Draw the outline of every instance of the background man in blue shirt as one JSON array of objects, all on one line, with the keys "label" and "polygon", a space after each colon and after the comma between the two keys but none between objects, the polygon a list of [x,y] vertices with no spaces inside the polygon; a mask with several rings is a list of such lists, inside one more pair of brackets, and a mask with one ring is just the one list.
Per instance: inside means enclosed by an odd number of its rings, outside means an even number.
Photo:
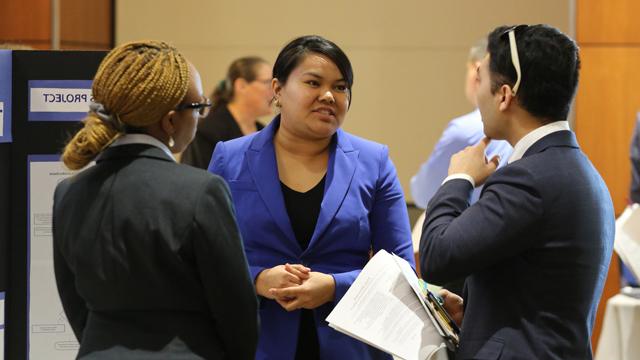
[{"label": "background man in blue shirt", "polygon": [[[477,88],[476,71],[480,63],[486,54],[487,40],[482,39],[470,49],[467,65],[467,74],[465,80],[465,95],[468,100],[476,109],[470,113],[451,120],[436,145],[428,160],[422,164],[417,174],[412,177],[410,184],[411,193],[416,206],[425,210],[429,201],[447,175],[450,158],[454,154],[468,146],[476,145],[484,136],[483,126],[480,113],[477,108],[476,95]],[[512,149],[508,142],[502,141],[492,141],[487,148],[487,155],[490,159],[493,155],[500,155],[500,165],[505,164],[511,153]],[[471,198],[472,203],[478,199],[482,187],[478,187],[474,191]]]}]

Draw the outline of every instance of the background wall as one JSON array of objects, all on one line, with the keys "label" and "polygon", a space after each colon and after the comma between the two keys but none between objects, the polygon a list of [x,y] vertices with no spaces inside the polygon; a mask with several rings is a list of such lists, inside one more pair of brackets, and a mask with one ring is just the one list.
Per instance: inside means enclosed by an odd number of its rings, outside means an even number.
[{"label": "background wall", "polygon": [[409,191],[409,180],[430,153],[446,124],[453,117],[472,110],[463,93],[466,57],[469,47],[498,25],[521,23],[548,23],[570,33],[570,1],[548,0],[533,1],[519,0],[508,2],[493,0],[478,1],[462,0],[443,1],[406,0],[392,1],[364,0],[327,0],[320,3],[296,0],[256,1],[210,0],[185,0],[178,2],[163,0],[115,1],[115,44],[143,38],[155,38],[173,42],[201,71],[206,93],[223,77],[229,63],[236,57],[252,54],[262,56],[272,62],[283,45],[295,37],[306,34],[319,34],[337,43],[351,59],[355,74],[352,106],[344,125],[345,129],[360,136],[389,145],[391,156],[396,166],[408,201],[412,201]]},{"label": "background wall", "polygon": [[7,42],[24,44],[39,49],[51,49],[51,14],[52,8],[50,0],[34,0],[30,1],[2,0],[0,7],[0,42]]},{"label": "background wall", "polygon": [[93,50],[109,50],[113,44],[113,8],[114,0],[93,0],[89,1],[77,0],[30,0],[26,1],[14,0],[0,0],[0,43],[11,43],[25,45],[37,49],[70,49]]},{"label": "background wall", "polygon": [[[637,15],[640,11],[640,3],[636,0],[609,0],[605,2],[596,0],[578,0],[576,13],[577,39],[580,46],[582,63],[581,78],[575,105],[575,130],[582,148],[602,175],[610,191],[617,215],[621,213],[627,204],[630,182],[630,145],[636,114],[640,109],[640,91],[636,90],[640,82],[640,25],[637,20]],[[592,340],[598,339],[602,319],[607,299],[618,293],[620,289],[618,257],[614,255],[601,301]]]}]

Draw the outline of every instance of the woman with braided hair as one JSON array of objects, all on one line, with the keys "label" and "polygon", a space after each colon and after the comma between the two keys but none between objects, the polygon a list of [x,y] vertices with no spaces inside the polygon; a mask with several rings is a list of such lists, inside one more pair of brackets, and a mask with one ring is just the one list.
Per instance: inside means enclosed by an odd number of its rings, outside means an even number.
[{"label": "woman with braided hair", "polygon": [[221,141],[226,141],[256,132],[264,127],[256,118],[272,113],[271,102],[273,95],[271,88],[272,74],[270,65],[264,59],[254,56],[250,56],[235,59],[229,67],[225,79],[219,82],[212,94],[213,107],[208,116],[199,122],[197,131],[193,141],[182,154],[181,162],[204,169],[208,168],[216,144]]},{"label": "woman with braided hair", "polygon": [[92,91],[94,100],[83,126],[66,145],[62,158],[69,169],[81,169],[94,159],[96,164],[61,182],[55,191],[53,216],[54,266],[58,290],[65,313],[80,344],[78,358],[108,358],[253,359],[257,341],[257,300],[249,273],[228,189],[222,179],[199,169],[176,163],[172,154],[182,151],[193,138],[198,119],[206,115],[210,102],[204,97],[199,73],[176,49],[162,41],[129,42],[112,50],[102,62],[94,79]]}]

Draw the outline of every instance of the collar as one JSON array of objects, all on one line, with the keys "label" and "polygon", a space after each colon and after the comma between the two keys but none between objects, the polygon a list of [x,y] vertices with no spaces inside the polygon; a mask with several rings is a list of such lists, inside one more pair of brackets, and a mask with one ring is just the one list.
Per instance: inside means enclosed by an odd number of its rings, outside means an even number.
[{"label": "collar", "polygon": [[568,121],[562,120],[544,125],[535,129],[524,136],[515,144],[513,152],[508,161],[509,164],[522,158],[528,149],[540,139],[552,133],[566,130],[570,130]]},{"label": "collar", "polygon": [[168,147],[163,143],[154,137],[146,134],[125,134],[114,141],[109,147],[113,147],[132,144],[145,144],[153,146],[158,148],[162,150],[175,162],[176,161],[173,155]]}]

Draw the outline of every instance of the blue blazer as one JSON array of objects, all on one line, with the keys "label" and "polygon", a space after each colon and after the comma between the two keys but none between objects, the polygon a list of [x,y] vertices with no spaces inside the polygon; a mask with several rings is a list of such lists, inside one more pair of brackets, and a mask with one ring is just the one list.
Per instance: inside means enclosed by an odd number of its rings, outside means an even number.
[{"label": "blue blazer", "polygon": [[586,156],[581,152],[572,131],[559,131],[545,136],[530,147],[522,158],[496,171],[486,182],[479,201],[469,207],[468,200],[472,190],[470,182],[463,180],[450,180],[441,187],[429,204],[420,246],[422,275],[428,282],[441,283],[466,276],[465,308],[460,345],[455,359],[592,359],[590,337],[598,303],[606,277],[612,251],[614,232],[614,214],[612,202],[606,185]]},{"label": "blue blazer", "polygon": [[[217,144],[208,171],[220,175],[229,183],[253,281],[262,270],[286,263],[301,263],[316,271],[332,275],[336,284],[334,301],[313,309],[322,359],[389,359],[388,355],[330,328],[325,319],[353,282],[369,259],[369,251],[383,249],[395,253],[413,264],[413,251],[406,205],[394,166],[388,156],[388,147],[349,134],[340,129],[335,133],[331,146],[323,199],[316,227],[307,249],[303,251],[296,240],[285,206],[278,174],[273,139],[280,123],[279,115],[264,129],[254,134]],[[273,300],[262,298],[260,308],[261,328],[256,359],[293,359],[295,355],[300,317],[300,311],[287,312]]]}]

